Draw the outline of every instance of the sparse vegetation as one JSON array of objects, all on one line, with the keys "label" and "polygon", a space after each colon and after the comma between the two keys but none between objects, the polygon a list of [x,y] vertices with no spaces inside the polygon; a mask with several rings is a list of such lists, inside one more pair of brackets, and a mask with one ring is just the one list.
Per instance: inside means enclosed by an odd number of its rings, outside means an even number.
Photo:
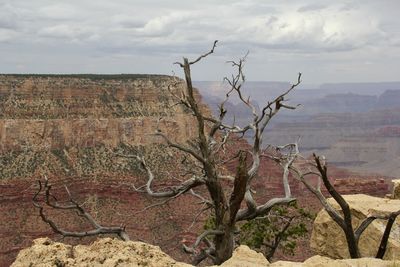
[{"label": "sparse vegetation", "polygon": [[246,245],[255,250],[262,252],[269,261],[271,261],[276,251],[280,249],[286,254],[294,254],[297,244],[297,240],[306,236],[309,230],[306,224],[311,223],[315,216],[303,208],[298,207],[296,202],[292,202],[287,206],[280,206],[273,208],[267,216],[247,222],[240,227],[239,242]]}]

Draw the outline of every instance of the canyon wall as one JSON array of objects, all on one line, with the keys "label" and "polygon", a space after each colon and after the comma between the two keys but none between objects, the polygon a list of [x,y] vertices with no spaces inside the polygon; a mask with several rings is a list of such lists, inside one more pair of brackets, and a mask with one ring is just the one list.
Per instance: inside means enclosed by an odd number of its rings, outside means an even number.
[{"label": "canyon wall", "polygon": [[[22,146],[41,146],[45,145],[52,149],[74,146],[84,147],[99,144],[114,146],[121,142],[125,142],[135,145],[152,143],[155,139],[148,133],[153,133],[158,119],[162,119],[159,127],[164,130],[170,129],[174,131],[174,137],[179,140],[184,140],[193,134],[190,125],[190,117],[184,109],[176,105],[167,88],[175,81],[169,76],[144,76],[132,77],[128,76],[122,79],[106,79],[76,78],[67,76],[55,77],[18,76],[0,75],[0,129],[1,151],[22,149]],[[183,83],[171,89],[176,92]]]},{"label": "canyon wall", "polygon": [[[155,202],[132,189],[131,185],[140,185],[145,182],[145,175],[135,161],[114,156],[115,152],[135,154],[140,153],[145,155],[149,165],[153,167],[157,176],[167,177],[175,172],[178,155],[160,142],[153,134],[158,127],[175,141],[182,142],[192,138],[196,132],[193,126],[193,118],[183,107],[176,104],[168,88],[173,92],[177,92],[184,86],[181,80],[174,87],[176,80],[171,77],[154,75],[122,75],[118,76],[74,75],[65,76],[39,75],[0,75],[0,211],[2,218],[0,225],[0,266],[9,265],[12,260],[20,249],[29,245],[33,238],[41,236],[55,236],[47,225],[42,222],[32,204],[32,198],[37,189],[37,180],[46,175],[53,186],[55,194],[63,199],[66,195],[62,185],[67,185],[76,200],[84,204],[96,219],[105,224],[125,224],[129,233],[134,237],[140,237],[154,244],[168,246],[167,250],[178,251],[182,237],[178,236],[191,222],[192,216],[188,207],[193,201],[187,199],[178,207],[174,205],[143,211],[145,207]],[[46,213],[53,217],[55,221],[69,229],[78,230],[89,226],[72,214],[58,213],[48,209]],[[171,180],[165,179],[160,186],[171,184]],[[207,113],[207,108],[202,106],[203,110]],[[139,211],[138,217],[132,215]],[[196,92],[196,96],[200,101],[200,96]],[[72,243],[79,241],[67,240]]]},{"label": "canyon wall", "polygon": [[[157,177],[156,190],[179,182],[175,177],[184,158],[181,154],[168,148],[152,134],[158,127],[174,140],[181,142],[193,138],[196,133],[193,117],[184,107],[174,105],[175,101],[167,87],[177,81],[167,76],[145,75],[0,75],[0,213],[2,217],[0,224],[0,266],[9,265],[20,249],[29,246],[34,238],[46,236],[59,239],[40,218],[32,203],[32,198],[37,189],[37,180],[46,175],[59,199],[65,199],[66,195],[63,185],[67,185],[75,199],[84,205],[100,223],[111,225],[124,224],[132,239],[138,239],[157,245],[178,260],[189,260],[181,251],[181,243],[192,244],[208,216],[199,217],[199,222],[190,228],[199,208],[197,199],[189,195],[149,209],[145,208],[158,202],[134,190],[131,185],[138,187],[146,182],[145,174],[137,163],[130,159],[116,157],[115,153],[143,154]],[[340,191],[362,192],[375,195],[387,194],[388,182],[377,176],[362,176],[335,168],[330,168],[330,174]],[[271,197],[283,195],[280,167],[268,159],[262,159],[259,176],[253,187],[258,189],[254,197],[260,201],[265,201]],[[71,230],[87,229],[88,225],[71,213],[63,213],[46,209],[45,213],[54,218],[55,222]],[[320,209],[318,202],[297,180],[291,179],[294,196],[299,197],[300,205],[306,204],[314,210]],[[232,139],[226,145],[227,157],[236,155],[239,149],[246,149],[250,146],[243,140]],[[297,255],[303,258],[311,254],[304,239]],[[225,167],[233,173],[236,169],[236,161],[229,161]],[[89,242],[94,239],[75,240],[66,238],[67,243]],[[181,80],[175,87],[171,87],[172,92],[176,92],[184,86]],[[203,111],[210,115],[209,109],[202,104]],[[201,101],[200,95],[196,93],[196,97]]]}]

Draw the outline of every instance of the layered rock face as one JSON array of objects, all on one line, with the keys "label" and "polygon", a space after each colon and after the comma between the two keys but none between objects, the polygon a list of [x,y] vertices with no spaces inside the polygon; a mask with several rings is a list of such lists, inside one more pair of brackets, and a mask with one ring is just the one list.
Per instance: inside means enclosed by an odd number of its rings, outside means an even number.
[{"label": "layered rock face", "polygon": [[[334,258],[349,258],[349,254],[344,234],[342,230],[331,218],[324,209],[318,213],[314,223],[311,239],[311,247],[317,254]],[[345,195],[343,196],[349,205],[353,216],[353,228],[358,227],[362,220],[371,215],[386,215],[399,210],[400,204],[400,200],[396,199],[391,199],[379,198],[361,194],[355,195]],[[359,244],[361,256],[366,257],[375,257],[379,247],[380,241],[386,225],[386,221],[378,219],[373,221],[361,236]],[[400,244],[399,240],[400,232],[400,219],[397,219],[393,225],[384,259],[392,260],[400,258]],[[333,205],[335,209],[340,210],[339,206],[332,198],[327,201]]]},{"label": "layered rock face", "polygon": [[[138,145],[142,145],[154,142],[154,138],[150,135],[156,128],[157,119],[162,119],[159,124],[162,130],[170,129],[174,131],[174,138],[181,141],[193,135],[190,116],[179,106],[173,106],[174,100],[166,88],[174,82],[169,76],[122,76],[118,79],[111,79],[106,76],[93,78],[63,76],[59,77],[23,76],[8,76],[0,75],[0,138],[0,151],[20,150],[27,146],[44,147],[48,149],[58,149],[71,146],[90,147],[100,144],[111,146],[115,146],[122,142]],[[171,89],[176,92],[182,85],[182,83]]]},{"label": "layered rock face", "polygon": [[[192,214],[188,209],[192,202],[184,196],[184,202],[177,206],[172,201],[170,206],[141,211],[147,206],[155,202],[132,189],[131,185],[142,185],[145,181],[145,175],[134,161],[118,157],[112,152],[122,152],[130,154],[143,154],[154,169],[157,177],[167,177],[176,171],[176,161],[181,158],[173,151],[169,150],[156,138],[152,135],[158,127],[177,142],[183,142],[193,137],[196,129],[193,125],[193,119],[182,106],[173,105],[175,101],[168,90],[168,86],[177,82],[172,78],[167,76],[132,75],[112,76],[48,76],[0,75],[0,213],[2,218],[0,222],[0,266],[8,266],[21,248],[28,246],[33,238],[41,236],[54,236],[48,225],[44,224],[32,204],[32,198],[37,188],[36,180],[41,179],[46,175],[53,186],[54,193],[61,201],[66,195],[62,185],[68,186],[74,198],[86,208],[100,223],[112,225],[125,224],[129,233],[134,236],[162,246],[168,244],[169,249],[179,254],[178,246],[182,237],[178,236],[192,221]],[[46,214],[66,229],[78,230],[87,229],[88,225],[71,213],[46,210]],[[182,88],[183,84],[179,83],[170,88],[173,93]],[[164,186],[174,183],[170,180],[163,180],[160,186]],[[132,216],[136,212],[140,212],[139,216]]]}]

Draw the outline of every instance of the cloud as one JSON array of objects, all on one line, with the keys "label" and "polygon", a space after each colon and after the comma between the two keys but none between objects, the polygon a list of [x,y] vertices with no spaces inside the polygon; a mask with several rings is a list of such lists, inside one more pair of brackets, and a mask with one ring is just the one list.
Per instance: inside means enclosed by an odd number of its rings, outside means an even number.
[{"label": "cloud", "polygon": [[60,24],[58,25],[43,28],[38,31],[38,36],[40,37],[61,38],[68,39],[72,41],[85,38],[89,38],[90,36],[94,34],[89,30],[80,27],[76,25]]},{"label": "cloud", "polygon": [[[371,16],[368,11],[357,8],[350,9],[347,4],[330,4],[303,0],[301,5],[287,4],[281,4],[252,0],[226,2],[208,1],[203,4],[185,5],[171,0],[155,5],[150,1],[139,1],[134,5],[126,1],[117,1],[112,4],[99,0],[95,6],[89,1],[60,1],[56,2],[39,0],[43,5],[29,6],[31,12],[27,11],[27,7],[22,0],[16,0],[15,10],[26,8],[23,21],[29,19],[31,23],[21,30],[39,41],[43,38],[59,38],[84,41],[102,40],[102,46],[113,46],[120,47],[124,41],[127,45],[134,44],[148,44],[154,49],[165,50],[165,47],[183,44],[190,46],[205,40],[220,39],[233,43],[246,42],[250,45],[272,49],[293,50],[306,53],[321,51],[340,51],[356,49],[374,42],[384,35],[378,26],[379,18],[373,17],[369,20],[364,19]],[[0,26],[14,27],[17,22],[3,16],[0,20]],[[346,12],[339,12],[344,6],[348,7]]]},{"label": "cloud", "polygon": [[327,6],[323,4],[320,4],[316,3],[318,4],[314,4],[306,5],[301,7],[296,11],[301,12],[318,11],[326,8]]},{"label": "cloud", "polygon": [[156,17],[151,19],[141,28],[137,30],[138,34],[146,36],[166,36],[171,34],[174,30],[174,29],[178,28],[180,24],[186,23],[186,22],[190,17],[190,13],[178,12],[174,12],[169,14]]},{"label": "cloud", "polygon": [[[2,57],[12,61],[16,58],[28,68],[35,68],[24,61],[19,49],[34,57],[42,53],[51,53],[53,59],[60,57],[58,61],[60,65],[64,59],[56,53],[71,53],[70,57],[79,60],[91,62],[94,72],[99,64],[92,63],[101,58],[115,59],[141,57],[145,63],[145,55],[165,61],[179,57],[183,54],[194,55],[204,52],[214,39],[219,39],[221,48],[215,56],[231,59],[233,55],[241,55],[249,50],[263,62],[281,59],[288,60],[296,58],[301,62],[311,64],[308,60],[318,60],[322,57],[327,64],[342,57],[347,60],[348,53],[352,53],[354,61],[366,62],[375,60],[366,58],[372,56],[386,58],[386,53],[397,54],[400,41],[400,23],[397,12],[400,8],[399,0],[387,0],[377,1],[369,0],[339,1],[317,0],[282,1],[262,0],[217,0],[189,1],[166,0],[162,1],[148,0],[117,0],[113,1],[101,0],[94,2],[90,0],[37,0],[33,1],[19,0],[3,0],[0,6],[0,50],[7,47],[7,54],[2,53]],[[44,49],[37,51],[32,50],[33,43]],[[52,68],[57,68],[57,60],[53,63]],[[9,65],[3,65],[0,69],[7,69]]]},{"label": "cloud", "polygon": [[0,43],[3,42],[8,42],[14,39],[19,35],[18,32],[15,31],[10,29],[0,28]]},{"label": "cloud", "polygon": [[144,27],[146,23],[145,20],[123,14],[118,14],[113,16],[112,17],[110,23],[111,21],[111,23],[121,27],[130,29],[131,28],[140,28]]},{"label": "cloud", "polygon": [[0,2],[0,28],[5,29],[16,29],[18,25],[17,16],[17,14],[16,14],[11,6],[7,4],[1,4]]},{"label": "cloud", "polygon": [[74,6],[68,3],[59,3],[55,3],[50,5],[46,5],[38,8],[37,12],[37,16],[40,18],[45,19],[57,21],[60,20],[73,20],[78,18],[82,16],[83,15],[79,10],[79,6]]},{"label": "cloud", "polygon": [[375,18],[365,19],[366,14],[362,12],[352,12],[342,13],[338,12],[339,7],[338,8],[320,9],[318,13],[308,12],[288,11],[278,15],[252,18],[245,24],[239,27],[239,32],[238,36],[245,37],[246,40],[261,47],[274,49],[289,50],[303,53],[354,50],[374,43],[379,44],[386,35],[379,27],[379,21]]}]

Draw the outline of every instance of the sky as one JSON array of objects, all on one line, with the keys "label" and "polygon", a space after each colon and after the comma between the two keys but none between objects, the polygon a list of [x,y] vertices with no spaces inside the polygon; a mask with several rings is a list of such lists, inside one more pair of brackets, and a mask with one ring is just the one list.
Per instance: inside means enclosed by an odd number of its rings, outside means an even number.
[{"label": "sky", "polygon": [[219,81],[234,71],[226,61],[237,60],[249,52],[244,70],[247,80],[262,81],[295,81],[298,72],[303,72],[303,81],[310,84],[330,82],[375,82],[400,80],[400,0],[328,0],[242,0],[238,1],[218,0],[185,1],[169,0],[78,0],[0,0],[0,73],[149,73],[182,75],[179,67],[172,63],[182,60],[183,56],[193,59],[209,50],[214,40],[219,40],[215,53],[194,66],[192,71],[193,79]]}]

